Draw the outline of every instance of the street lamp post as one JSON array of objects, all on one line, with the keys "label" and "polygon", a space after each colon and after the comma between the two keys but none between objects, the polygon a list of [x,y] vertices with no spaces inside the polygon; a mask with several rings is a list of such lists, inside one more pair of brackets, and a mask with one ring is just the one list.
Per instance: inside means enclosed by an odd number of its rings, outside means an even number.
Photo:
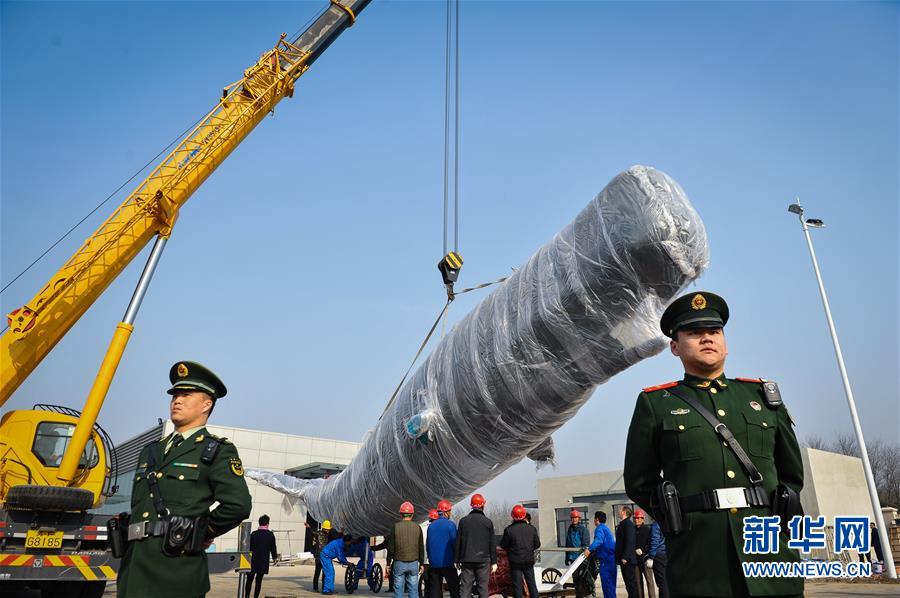
[{"label": "street lamp post", "polygon": [[823,220],[816,219],[803,219],[804,208],[798,203],[789,205],[788,211],[798,215],[805,236],[812,261],[843,384],[857,441],[859,447],[870,498],[876,521],[876,525],[882,548],[886,572],[891,579],[897,578],[891,547],[880,504],[870,463],[859,419],[831,312],[808,228],[824,228]]}]

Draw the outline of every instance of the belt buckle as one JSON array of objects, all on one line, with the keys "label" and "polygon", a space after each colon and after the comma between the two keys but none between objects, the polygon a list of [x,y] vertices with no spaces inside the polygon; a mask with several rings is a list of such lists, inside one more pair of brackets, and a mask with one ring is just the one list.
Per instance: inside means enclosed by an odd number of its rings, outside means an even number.
[{"label": "belt buckle", "polygon": [[749,506],[745,494],[745,489],[742,487],[735,487],[731,488],[714,489],[717,503],[717,509],[744,508]]},{"label": "belt buckle", "polygon": [[128,541],[143,540],[148,534],[146,533],[148,521],[142,521],[137,523],[129,524],[127,534]]}]

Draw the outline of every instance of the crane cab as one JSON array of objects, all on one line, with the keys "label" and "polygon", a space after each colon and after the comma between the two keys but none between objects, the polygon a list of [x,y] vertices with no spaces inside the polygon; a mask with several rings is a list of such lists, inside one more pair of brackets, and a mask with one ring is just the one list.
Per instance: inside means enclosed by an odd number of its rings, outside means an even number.
[{"label": "crane cab", "polygon": [[6,413],[0,420],[0,499],[6,508],[32,508],[38,510],[80,511],[98,507],[116,490],[112,482],[115,466],[115,452],[109,437],[99,426],[95,426],[80,458],[76,477],[68,487],[56,478],[58,469],[76,427],[80,413],[75,410],[53,405],[35,405],[34,410],[17,410]]}]

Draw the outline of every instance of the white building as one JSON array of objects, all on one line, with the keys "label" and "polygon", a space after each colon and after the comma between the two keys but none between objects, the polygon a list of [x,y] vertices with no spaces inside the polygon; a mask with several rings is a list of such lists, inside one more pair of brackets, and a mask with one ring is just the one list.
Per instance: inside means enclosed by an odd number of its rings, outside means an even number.
[{"label": "white building", "polygon": [[[625,492],[622,469],[608,472],[538,479],[539,532],[544,546],[565,546],[566,531],[569,524],[569,513],[574,508],[585,514],[585,522],[592,535],[594,530],[593,515],[596,510],[606,512],[608,526],[613,532],[618,521],[616,514],[622,506],[636,507]],[[860,458],[802,447],[801,452],[804,470],[804,487],[801,493],[801,500],[806,516],[825,516],[829,529],[833,524],[833,518],[838,515],[865,516],[872,518],[873,514]],[[564,555],[560,552],[544,552],[541,565],[560,568]]]},{"label": "white building", "polygon": [[[235,445],[245,468],[254,468],[283,473],[306,479],[331,475],[343,470],[360,449],[360,443],[214,425],[205,426],[211,433],[226,438]],[[247,478],[248,486],[253,502],[250,520],[255,528],[259,517],[264,514],[270,516],[270,528],[276,535],[279,553],[286,554],[304,551],[306,537],[304,524],[307,517],[306,509],[295,500]],[[95,512],[114,514],[130,510],[131,484],[141,448],[147,444],[164,437],[175,429],[171,421],[166,421],[117,446],[119,491]],[[237,528],[216,539],[214,546],[215,551],[235,551],[238,545],[238,532]]]}]

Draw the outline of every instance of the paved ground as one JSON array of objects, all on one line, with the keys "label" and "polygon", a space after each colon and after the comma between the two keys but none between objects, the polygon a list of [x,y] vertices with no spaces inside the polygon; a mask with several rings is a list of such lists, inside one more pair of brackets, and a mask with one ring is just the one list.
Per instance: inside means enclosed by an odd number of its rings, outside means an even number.
[{"label": "paved ground", "polygon": [[[313,565],[274,567],[270,569],[271,573],[265,577],[260,598],[310,598],[320,595],[312,592],[312,581]],[[811,582],[806,583],[806,596],[813,598],[826,598],[900,596],[900,585],[884,583],[861,583]],[[212,589],[207,598],[237,598],[237,574],[222,574],[211,576]],[[343,590],[343,567],[337,567],[338,582],[336,594],[348,596]],[[365,586],[353,594],[357,598],[371,598],[372,592]],[[616,596],[627,596],[620,577]],[[110,586],[103,598],[115,596],[115,588]],[[385,588],[379,596],[389,598]],[[598,587],[598,597],[602,595]]]}]

